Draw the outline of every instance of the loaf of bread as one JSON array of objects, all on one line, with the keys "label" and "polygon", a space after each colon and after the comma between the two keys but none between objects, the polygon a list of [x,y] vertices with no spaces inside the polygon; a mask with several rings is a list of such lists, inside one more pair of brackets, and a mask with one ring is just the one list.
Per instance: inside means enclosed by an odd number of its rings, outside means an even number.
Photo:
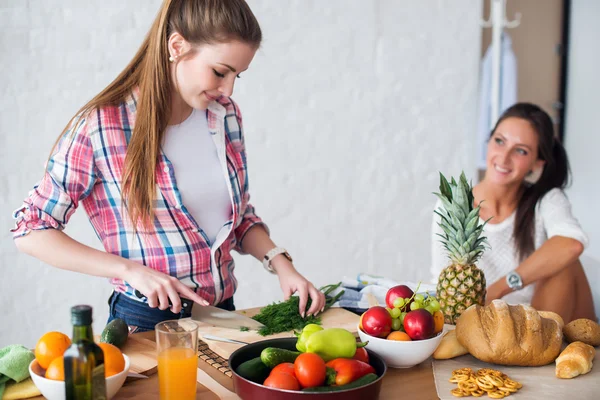
[{"label": "loaf of bread", "polygon": [[596,351],[593,347],[582,342],[577,341],[568,345],[559,356],[556,360],[556,366],[555,373],[558,378],[569,379],[588,373],[592,369],[594,356]]},{"label": "loaf of bread", "polygon": [[448,359],[463,355],[468,354],[468,350],[463,346],[460,343],[457,339],[455,330],[450,330],[445,334],[437,348],[433,354],[433,359]]},{"label": "loaf of bread", "polygon": [[538,311],[541,317],[550,319],[555,320],[558,324],[561,330],[562,330],[565,324],[563,318],[558,314],[554,312],[548,311]]},{"label": "loaf of bread", "polygon": [[472,305],[459,318],[456,325],[456,333],[458,341],[475,357],[482,361],[503,365],[532,366],[540,366],[548,364],[554,361],[560,352],[563,335],[558,323],[553,320],[541,317],[534,308],[523,305],[508,305],[504,300],[495,300],[487,306]]},{"label": "loaf of bread", "polygon": [[600,327],[598,323],[589,319],[582,319],[584,318],[572,321],[563,328],[563,333],[568,343],[579,341],[592,346],[600,346]]}]

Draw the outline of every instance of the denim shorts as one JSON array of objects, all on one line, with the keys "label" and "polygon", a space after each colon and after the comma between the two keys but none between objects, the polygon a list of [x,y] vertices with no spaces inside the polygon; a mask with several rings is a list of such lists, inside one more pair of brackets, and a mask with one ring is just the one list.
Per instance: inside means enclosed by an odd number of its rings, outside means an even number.
[{"label": "denim shorts", "polygon": [[[131,333],[142,332],[154,330],[156,324],[163,321],[191,317],[191,311],[182,309],[180,313],[174,313],[169,310],[161,310],[157,308],[151,308],[145,303],[134,300],[119,292],[113,291],[108,301],[109,307],[109,317],[107,323],[117,318],[124,320],[129,327]],[[235,311],[235,306],[232,297],[215,306],[230,311]],[[200,305],[193,305],[200,307]]]}]

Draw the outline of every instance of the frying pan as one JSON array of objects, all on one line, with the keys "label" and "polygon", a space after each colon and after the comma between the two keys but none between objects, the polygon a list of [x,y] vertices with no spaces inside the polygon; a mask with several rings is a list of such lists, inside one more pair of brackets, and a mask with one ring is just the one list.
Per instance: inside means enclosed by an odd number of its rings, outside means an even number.
[{"label": "frying pan", "polygon": [[234,390],[241,399],[248,400],[254,399],[267,400],[314,400],[318,399],[335,400],[362,400],[366,399],[373,400],[378,399],[383,378],[387,370],[386,364],[378,355],[367,349],[369,357],[369,362],[374,368],[379,378],[375,381],[367,385],[360,387],[337,392],[321,393],[314,393],[277,389],[264,386],[253,382],[242,377],[235,372],[238,366],[244,362],[254,358],[259,357],[262,350],[268,347],[272,347],[286,349],[296,351],[295,347],[297,338],[285,338],[271,339],[253,343],[242,347],[232,353],[229,359],[229,367],[233,373]]}]

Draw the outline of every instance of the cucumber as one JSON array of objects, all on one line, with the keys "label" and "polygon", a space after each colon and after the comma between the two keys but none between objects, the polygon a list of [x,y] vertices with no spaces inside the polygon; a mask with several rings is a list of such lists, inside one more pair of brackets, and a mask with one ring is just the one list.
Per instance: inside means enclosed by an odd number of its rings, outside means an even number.
[{"label": "cucumber", "polygon": [[306,392],[320,393],[329,392],[334,392],[357,388],[371,383],[378,379],[378,377],[376,374],[370,373],[350,383],[345,385],[335,386],[322,386],[306,388],[301,391]]},{"label": "cucumber", "polygon": [[263,363],[270,368],[273,368],[279,364],[287,362],[294,363],[296,359],[301,353],[299,352],[283,349],[271,347],[268,347],[262,350],[260,357]]},{"label": "cucumber", "polygon": [[262,384],[267,377],[269,376],[271,369],[265,365],[259,356],[250,360],[246,361],[239,365],[236,369],[236,373],[242,377],[253,382],[257,383]]},{"label": "cucumber", "polygon": [[116,318],[107,324],[101,334],[100,342],[112,344],[120,348],[124,345],[127,340],[129,332],[129,328],[125,321],[119,318]]}]

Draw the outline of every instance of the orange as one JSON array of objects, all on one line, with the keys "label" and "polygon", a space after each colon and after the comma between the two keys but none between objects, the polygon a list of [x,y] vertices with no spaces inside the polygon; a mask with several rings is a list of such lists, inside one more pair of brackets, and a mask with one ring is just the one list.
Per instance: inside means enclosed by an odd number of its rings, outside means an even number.
[{"label": "orange", "polygon": [[52,361],[46,371],[45,378],[53,380],[64,381],[64,356],[59,356]]},{"label": "orange", "polygon": [[107,343],[97,343],[102,348],[104,355],[105,377],[109,377],[119,373],[123,371],[125,367],[125,361],[122,353],[119,348],[111,344]]},{"label": "orange", "polygon": [[68,336],[60,332],[46,332],[38,341],[35,348],[35,357],[38,363],[43,369],[47,369],[52,361],[56,358],[63,355],[66,349],[71,345],[71,341]]},{"label": "orange", "polygon": [[400,331],[393,331],[385,338],[389,340],[402,341],[409,341],[413,340],[409,337],[409,335],[404,332]]},{"label": "orange", "polygon": [[442,331],[444,326],[444,316],[442,312],[438,310],[433,315],[435,328],[434,329],[434,333],[436,334]]}]

